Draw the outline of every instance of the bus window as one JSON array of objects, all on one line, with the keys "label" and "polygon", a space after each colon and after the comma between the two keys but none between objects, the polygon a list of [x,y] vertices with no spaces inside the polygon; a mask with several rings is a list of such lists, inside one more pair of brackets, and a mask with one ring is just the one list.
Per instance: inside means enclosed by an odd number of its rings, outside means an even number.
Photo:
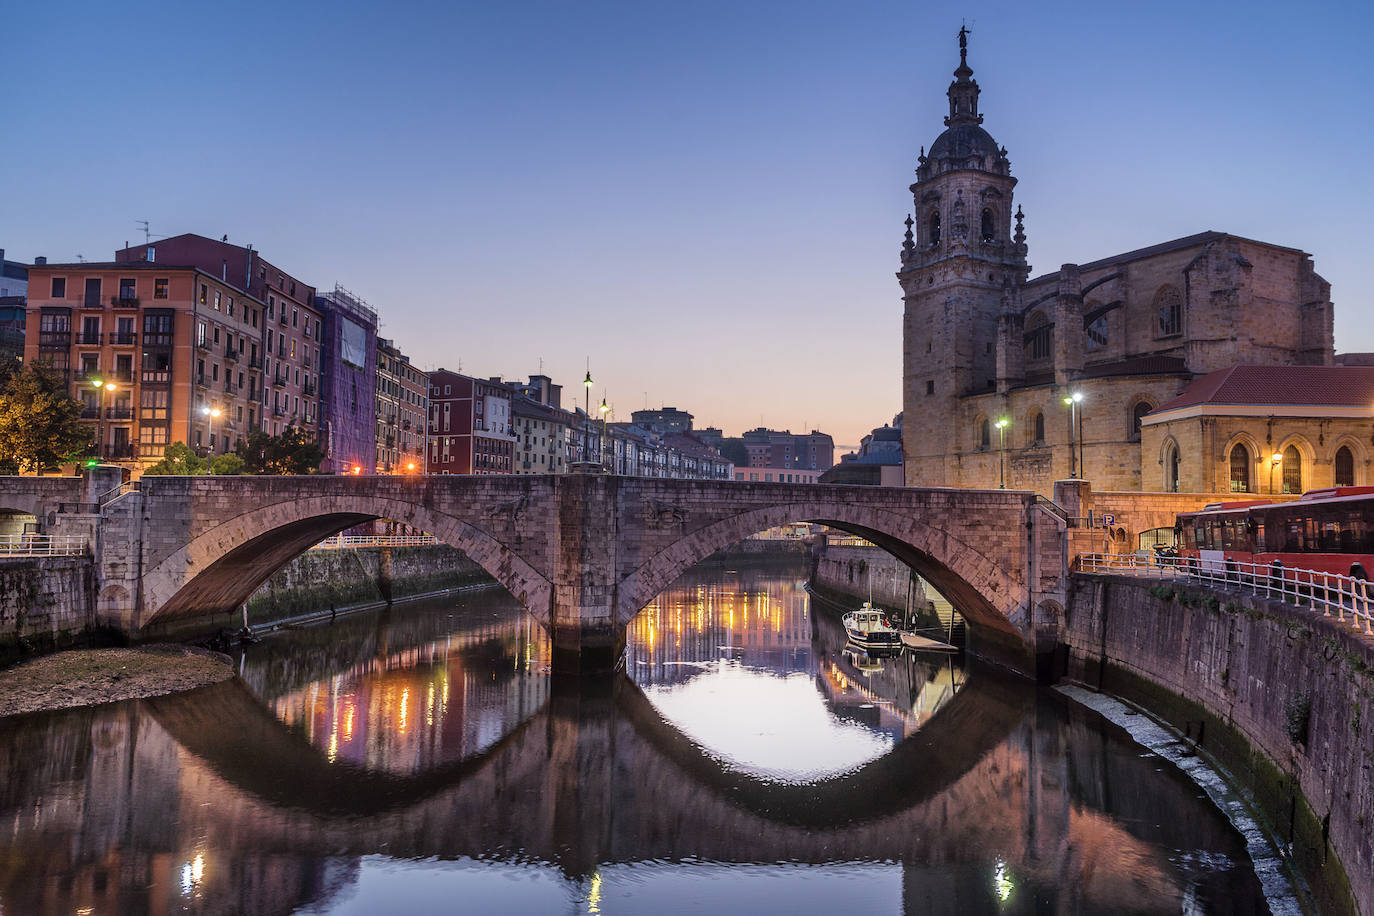
[{"label": "bus window", "polygon": [[1265,523],[1261,517],[1256,520],[1254,535],[1254,552],[1265,552],[1267,548],[1265,536]]},{"label": "bus window", "polygon": [[1294,553],[1303,551],[1304,518],[1288,519],[1286,537],[1283,552]]},{"label": "bus window", "polygon": [[1207,549],[1206,526],[1203,520],[1197,519],[1194,523],[1193,535],[1196,549]]},{"label": "bus window", "polygon": [[1323,552],[1337,552],[1340,548],[1340,527],[1338,522],[1333,519],[1327,519],[1319,521],[1319,549]]},{"label": "bus window", "polygon": [[1234,532],[1235,522],[1231,519],[1225,519],[1221,521],[1221,547],[1225,550],[1232,550],[1236,548],[1235,530]]}]

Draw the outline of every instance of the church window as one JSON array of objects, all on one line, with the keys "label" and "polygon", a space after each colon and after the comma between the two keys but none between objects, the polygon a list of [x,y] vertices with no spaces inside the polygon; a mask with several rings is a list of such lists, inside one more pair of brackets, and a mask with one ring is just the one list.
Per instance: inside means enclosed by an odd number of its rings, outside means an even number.
[{"label": "church window", "polygon": [[1085,329],[1086,337],[1086,348],[1089,352],[1104,349],[1108,341],[1107,317],[1103,315],[1093,320]]},{"label": "church window", "polygon": [[1252,465],[1250,453],[1246,445],[1237,443],[1233,448],[1230,454],[1230,491],[1235,492],[1251,492],[1251,469]]},{"label": "church window", "polygon": [[1178,492],[1179,486],[1180,460],[1177,445],[1171,441],[1167,446],[1164,459],[1164,490],[1168,492]]},{"label": "church window", "polygon": [[1033,447],[1043,445],[1045,437],[1045,422],[1043,413],[1035,411],[1027,425],[1031,438],[1027,445]]},{"label": "church window", "polygon": [[1151,404],[1146,401],[1139,401],[1132,407],[1131,428],[1131,432],[1130,437],[1131,441],[1139,441],[1141,437],[1142,423],[1143,417],[1153,409]]},{"label": "church window", "polygon": [[1294,445],[1289,445],[1282,454],[1282,492],[1288,494],[1298,494],[1302,492],[1302,455]]},{"label": "church window", "polygon": [[988,450],[990,447],[990,421],[985,418],[980,421],[978,428],[978,450]]},{"label": "church window", "polygon": [[1028,359],[1034,361],[1047,359],[1051,356],[1053,326],[1047,322],[1043,314],[1038,312],[1030,318],[1031,329],[1024,336],[1023,341]]},{"label": "church window", "polygon": [[982,243],[989,244],[995,240],[995,223],[993,213],[990,208],[986,208],[982,211],[981,220],[981,227],[980,238]]},{"label": "church window", "polygon": [[1163,337],[1176,336],[1183,333],[1183,305],[1182,298],[1177,289],[1169,284],[1159,290],[1155,297],[1154,304],[1158,314],[1158,336]]},{"label": "church window", "polygon": [[930,247],[934,247],[938,245],[940,241],[940,217],[938,211],[932,211],[929,218],[928,225],[928,243]]},{"label": "church window", "polygon": [[1354,454],[1348,446],[1342,446],[1336,453],[1334,457],[1334,486],[1354,486]]}]

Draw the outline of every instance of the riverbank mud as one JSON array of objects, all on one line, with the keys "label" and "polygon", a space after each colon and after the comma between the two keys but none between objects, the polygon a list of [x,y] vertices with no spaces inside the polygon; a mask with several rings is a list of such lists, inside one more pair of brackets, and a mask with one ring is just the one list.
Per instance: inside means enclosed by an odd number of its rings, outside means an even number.
[{"label": "riverbank mud", "polygon": [[220,682],[234,676],[235,672],[227,657],[220,654],[182,646],[156,645],[133,648],[64,651],[39,658],[0,672],[0,716],[67,708],[162,695]]}]

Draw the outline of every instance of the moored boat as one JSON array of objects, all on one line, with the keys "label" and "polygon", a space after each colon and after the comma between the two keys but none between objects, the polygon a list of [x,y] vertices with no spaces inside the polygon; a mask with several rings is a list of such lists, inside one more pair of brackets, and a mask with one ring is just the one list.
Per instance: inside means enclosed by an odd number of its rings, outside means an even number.
[{"label": "moored boat", "polygon": [[861,608],[843,615],[842,622],[849,640],[862,647],[875,648],[901,648],[900,632],[889,625],[885,612],[865,601]]}]

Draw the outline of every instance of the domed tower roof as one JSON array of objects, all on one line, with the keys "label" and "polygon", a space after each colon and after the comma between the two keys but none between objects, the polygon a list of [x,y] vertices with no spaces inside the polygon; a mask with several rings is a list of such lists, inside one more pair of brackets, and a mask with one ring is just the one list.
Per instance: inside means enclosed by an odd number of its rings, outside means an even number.
[{"label": "domed tower roof", "polygon": [[1005,149],[1000,147],[989,133],[981,127],[983,117],[978,110],[980,90],[967,61],[967,29],[962,27],[959,34],[960,64],[953,74],[955,79],[948,88],[949,114],[944,120],[947,129],[931,145],[929,155],[923,149],[917,174],[919,182],[940,173],[955,169],[971,169],[1009,176],[1010,168]]}]

